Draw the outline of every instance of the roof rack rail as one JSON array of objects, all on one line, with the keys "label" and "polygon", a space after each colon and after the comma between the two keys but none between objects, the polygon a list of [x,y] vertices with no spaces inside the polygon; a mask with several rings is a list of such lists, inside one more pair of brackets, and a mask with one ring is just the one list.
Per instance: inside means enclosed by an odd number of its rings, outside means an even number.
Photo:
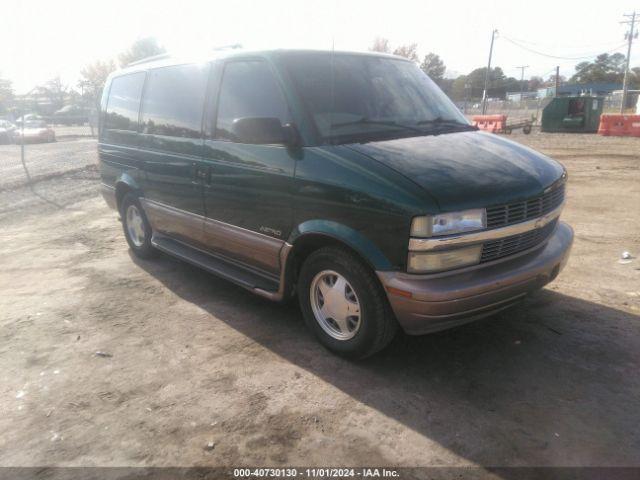
[{"label": "roof rack rail", "polygon": [[168,58],[172,55],[168,53],[162,53],[164,54],[160,54],[147,57],[144,58],[133,62],[131,62],[126,65],[127,67],[136,65],[146,63],[157,60]]}]

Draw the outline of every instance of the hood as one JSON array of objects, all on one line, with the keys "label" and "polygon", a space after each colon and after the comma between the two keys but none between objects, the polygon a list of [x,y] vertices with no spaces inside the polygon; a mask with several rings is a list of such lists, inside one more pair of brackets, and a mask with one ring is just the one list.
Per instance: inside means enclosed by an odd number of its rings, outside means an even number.
[{"label": "hood", "polygon": [[443,211],[448,211],[489,206],[522,200],[542,194],[544,189],[560,179],[564,171],[563,167],[557,162],[529,148],[494,134],[474,131],[398,139],[347,145],[352,149],[386,165],[402,174],[425,189],[436,201]]}]

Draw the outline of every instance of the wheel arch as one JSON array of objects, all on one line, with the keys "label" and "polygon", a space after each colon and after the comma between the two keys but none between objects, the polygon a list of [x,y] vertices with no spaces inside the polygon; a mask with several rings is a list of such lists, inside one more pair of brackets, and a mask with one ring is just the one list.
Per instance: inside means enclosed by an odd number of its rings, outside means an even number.
[{"label": "wheel arch", "polygon": [[297,275],[305,259],[313,252],[323,247],[334,246],[346,250],[357,258],[373,272],[377,270],[388,270],[392,268],[391,263],[377,246],[362,234],[348,226],[334,222],[313,220],[302,224],[293,231],[287,243],[292,246],[287,256],[285,268],[285,278],[290,287],[289,291],[293,292],[293,288],[297,281]]},{"label": "wheel arch", "polygon": [[121,208],[121,204],[122,200],[126,194],[132,192],[138,194],[140,193],[140,188],[138,184],[131,176],[124,172],[115,182],[115,186],[116,204],[119,212]]}]

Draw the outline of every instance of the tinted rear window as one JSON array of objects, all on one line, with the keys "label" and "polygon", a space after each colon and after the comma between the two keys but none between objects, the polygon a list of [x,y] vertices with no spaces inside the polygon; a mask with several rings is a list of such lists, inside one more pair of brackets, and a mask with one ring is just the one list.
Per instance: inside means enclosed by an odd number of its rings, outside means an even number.
[{"label": "tinted rear window", "polygon": [[140,100],[145,77],[145,72],[140,72],[113,78],[111,85],[107,105],[105,125],[107,129],[136,131],[138,123],[138,116]]},{"label": "tinted rear window", "polygon": [[145,89],[142,110],[142,133],[179,137],[200,138],[203,107],[207,80],[208,66],[202,65],[182,65],[156,69],[149,72]]}]

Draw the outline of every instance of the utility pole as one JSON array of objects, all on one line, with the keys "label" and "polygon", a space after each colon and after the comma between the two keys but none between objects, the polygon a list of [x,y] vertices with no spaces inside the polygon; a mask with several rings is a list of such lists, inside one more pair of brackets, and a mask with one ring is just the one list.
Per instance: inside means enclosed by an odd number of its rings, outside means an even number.
[{"label": "utility pole", "polygon": [[521,104],[523,99],[524,85],[524,72],[526,68],[530,68],[529,67],[528,65],[524,66],[520,66],[514,67],[521,69],[521,80],[520,99]]},{"label": "utility pole", "polygon": [[634,33],[635,23],[640,22],[640,18],[636,20],[636,14],[635,10],[631,15],[623,15],[631,19],[620,23],[625,24],[630,26],[629,32],[626,33],[626,38],[628,41],[628,45],[625,69],[624,73],[623,88],[622,100],[620,109],[620,113],[623,114],[627,99],[628,92],[629,76],[629,71],[631,52],[632,44],[634,38],[637,38],[637,32]]},{"label": "utility pole", "polygon": [[488,62],[487,70],[485,74],[483,94],[482,103],[482,112],[483,116],[486,112],[487,93],[489,77],[491,68],[492,54],[494,42],[495,37],[499,30],[495,29],[492,32],[490,48]]},{"label": "utility pole", "polygon": [[555,84],[555,88],[554,97],[558,97],[559,86],[560,82],[559,77],[560,79],[559,72],[559,66],[556,67]]}]

